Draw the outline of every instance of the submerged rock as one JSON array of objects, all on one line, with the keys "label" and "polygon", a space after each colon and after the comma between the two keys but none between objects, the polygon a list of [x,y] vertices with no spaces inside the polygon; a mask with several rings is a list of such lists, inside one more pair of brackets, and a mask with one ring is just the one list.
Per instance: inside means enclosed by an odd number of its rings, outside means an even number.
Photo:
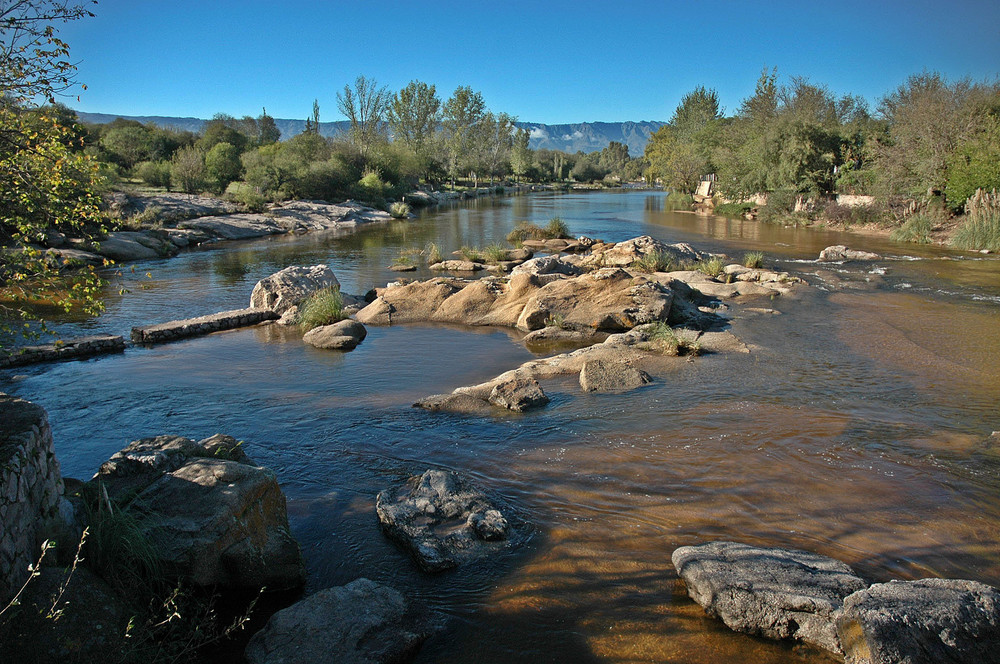
[{"label": "submerged rock", "polygon": [[251,307],[270,309],[280,314],[300,303],[313,293],[326,288],[340,288],[339,281],[327,265],[321,264],[307,267],[292,266],[284,269],[258,282],[253,289],[250,301]]},{"label": "submerged rock", "polygon": [[844,600],[844,607],[836,622],[847,664],[891,664],[902,662],[909,664],[995,664],[1000,662],[1000,593],[990,586],[973,581],[942,579],[925,579],[916,581],[893,581],[874,585],[851,595]]},{"label": "submerged rock", "polygon": [[776,548],[761,548],[734,542],[711,542],[702,545],[681,547],[673,551],[672,562],[686,584],[690,597],[712,615],[717,616],[733,630],[774,639],[799,639],[837,653],[842,651],[835,624],[845,597],[867,586],[846,563],[809,552]]},{"label": "submerged rock", "polygon": [[271,470],[254,465],[242,450],[241,444],[230,436],[216,435],[198,442],[178,436],[163,436],[135,441],[101,466],[91,483],[101,486],[111,500],[138,517],[143,534],[150,540],[165,574],[200,585],[257,589],[266,586],[271,590],[294,587],[304,583],[304,568],[299,547],[290,534],[284,496]]},{"label": "submerged rock", "polygon": [[620,392],[629,391],[650,383],[651,379],[648,373],[638,369],[625,362],[617,362],[602,360],[586,361],[581,370],[579,378],[580,384],[583,390],[589,392]]},{"label": "submerged rock", "polygon": [[263,628],[252,637],[246,648],[245,654],[249,664],[326,664],[334,661],[344,664],[388,664],[408,661],[435,629],[434,622],[396,590],[363,577],[343,586],[324,589],[274,614]]},{"label": "submerged rock", "polygon": [[411,477],[405,486],[380,492],[376,501],[376,510],[383,532],[408,550],[422,569],[429,572],[442,571],[466,562],[496,554],[520,543],[524,537],[510,509],[456,473],[438,470],[429,470],[419,476]]}]

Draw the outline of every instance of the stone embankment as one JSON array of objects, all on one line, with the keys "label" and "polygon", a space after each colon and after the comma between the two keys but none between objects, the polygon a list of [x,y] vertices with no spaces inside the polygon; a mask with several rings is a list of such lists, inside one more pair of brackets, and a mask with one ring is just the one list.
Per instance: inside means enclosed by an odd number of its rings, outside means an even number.
[{"label": "stone embankment", "polygon": [[121,352],[125,351],[126,343],[122,336],[108,335],[96,335],[87,337],[78,338],[47,344],[22,347],[9,354],[0,354],[0,369],[25,365],[42,362],[85,357]]},{"label": "stone embankment", "polygon": [[131,332],[132,342],[144,344],[153,344],[166,342],[187,337],[202,335],[224,330],[234,329],[281,318],[278,314],[270,309],[262,308],[249,308],[222,312],[211,315],[133,328]]}]

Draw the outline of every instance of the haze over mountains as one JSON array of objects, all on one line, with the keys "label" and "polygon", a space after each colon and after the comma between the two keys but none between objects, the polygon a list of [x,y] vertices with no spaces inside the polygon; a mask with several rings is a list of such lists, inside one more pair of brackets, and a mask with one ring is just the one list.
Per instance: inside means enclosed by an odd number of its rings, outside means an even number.
[{"label": "haze over mountains", "polygon": [[[519,122],[518,126],[528,129],[530,133],[530,148],[535,149],[550,149],[573,153],[580,151],[587,153],[601,150],[613,141],[627,145],[631,156],[642,155],[651,134],[665,123],[656,121],[635,122],[593,122],[566,124],[550,124]],[[206,121],[199,118],[159,116],[122,116],[112,114],[77,112],[79,119],[84,122],[99,124],[108,123],[119,117],[144,123],[152,123],[161,127],[196,132],[200,131]],[[286,139],[304,131],[305,120],[275,118],[275,122],[281,133],[282,139]],[[349,121],[320,122],[320,134],[330,137],[349,129]]]}]

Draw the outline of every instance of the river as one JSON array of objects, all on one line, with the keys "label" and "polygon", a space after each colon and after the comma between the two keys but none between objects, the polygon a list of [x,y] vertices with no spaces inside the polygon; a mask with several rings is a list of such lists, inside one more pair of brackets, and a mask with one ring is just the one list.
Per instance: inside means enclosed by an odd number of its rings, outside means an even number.
[{"label": "river", "polygon": [[[645,234],[739,257],[746,250],[764,251],[767,266],[791,272],[810,284],[794,296],[732,304],[732,331],[753,346],[753,353],[704,356],[678,365],[652,385],[625,395],[585,394],[573,379],[545,384],[551,405],[534,413],[487,418],[431,413],[410,407],[416,399],[485,380],[532,357],[515,331],[415,324],[371,329],[365,342],[349,353],[317,350],[275,326],[237,330],[107,357],[0,372],[0,390],[37,402],[48,410],[64,475],[87,479],[110,454],[139,437],[173,433],[198,439],[220,431],[245,440],[249,456],[275,470],[287,495],[292,531],[303,547],[311,592],[363,576],[389,584],[448,617],[448,628],[425,645],[417,662],[827,662],[823,651],[734,634],[690,601],[669,560],[674,548],[717,538],[810,550],[842,559],[872,581],[938,576],[975,579],[1000,587],[1000,434],[1000,327],[1000,260],[992,256],[892,243],[881,238],[699,216],[672,210],[661,192],[530,194],[424,212],[419,219],[366,227],[353,234],[286,236],[223,245],[137,265],[112,280],[103,317],[57,323],[62,333],[107,332],[245,306],[255,281],[286,266],[328,263],[349,293],[360,293],[397,277],[386,269],[403,249],[436,243],[443,251],[501,241],[517,221],[562,217],[573,234],[618,241]],[[433,576],[423,574],[379,530],[373,507],[376,493],[430,467],[461,471],[508,499],[535,527],[529,544],[506,558]],[[815,256],[832,243],[885,255],[873,263],[816,264]]]}]

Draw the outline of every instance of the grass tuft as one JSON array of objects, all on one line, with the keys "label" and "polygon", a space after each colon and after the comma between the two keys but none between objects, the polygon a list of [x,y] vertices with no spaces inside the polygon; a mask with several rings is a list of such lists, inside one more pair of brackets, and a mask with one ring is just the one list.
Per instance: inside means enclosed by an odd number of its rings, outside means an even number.
[{"label": "grass tuft", "polygon": [[718,257],[712,257],[700,260],[695,264],[694,269],[712,277],[717,277],[723,273],[725,267],[725,263],[723,259]]},{"label": "grass tuft", "polygon": [[890,234],[890,239],[899,242],[909,242],[923,244],[927,244],[931,242],[930,233],[936,224],[934,218],[927,214],[919,213],[909,217],[903,225],[893,230]]},{"label": "grass tuft", "polygon": [[677,335],[675,331],[667,324],[663,322],[658,322],[653,324],[648,333],[648,341],[644,344],[645,348],[671,356],[678,356],[682,355],[695,356],[700,355],[701,350],[700,344]]},{"label": "grass tuft", "polygon": [[411,206],[404,202],[397,202],[392,203],[389,207],[389,212],[392,217],[396,219],[403,219],[408,217],[411,212]]},{"label": "grass tuft", "polygon": [[969,199],[966,205],[966,220],[958,229],[952,240],[952,245],[959,249],[974,250],[987,250],[1000,253],[1000,194],[995,190],[989,193],[982,190],[977,190],[976,194]]},{"label": "grass tuft", "polygon": [[644,255],[639,259],[632,263],[631,267],[638,271],[650,273],[657,272],[666,272],[674,270],[677,266],[674,256],[668,252],[657,250]]},{"label": "grass tuft", "polygon": [[306,331],[314,328],[335,323],[347,317],[343,313],[343,301],[338,287],[333,287],[320,290],[312,294],[300,305],[298,322]]},{"label": "grass tuft", "polygon": [[759,251],[752,251],[743,253],[742,265],[747,268],[755,269],[759,269],[763,267],[764,253]]}]

